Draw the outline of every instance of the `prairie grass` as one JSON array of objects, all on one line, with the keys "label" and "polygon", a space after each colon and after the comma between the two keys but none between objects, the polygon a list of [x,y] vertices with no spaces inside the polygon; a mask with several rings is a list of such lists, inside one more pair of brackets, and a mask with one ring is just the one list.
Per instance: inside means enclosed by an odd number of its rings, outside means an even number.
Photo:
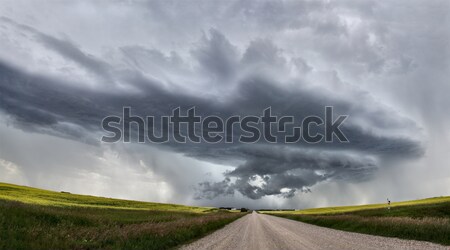
[{"label": "prairie grass", "polygon": [[[360,205],[352,206],[343,206],[329,207],[315,208],[305,209],[293,211],[266,211],[272,214],[277,213],[302,214],[306,215],[319,214],[324,214],[339,213],[360,211],[364,210],[379,209],[386,209],[387,207],[386,203],[381,203],[377,204]],[[414,200],[409,201],[391,202],[391,208],[406,206],[419,205],[424,205],[441,203],[450,202],[450,196],[444,196],[440,197],[436,197],[424,199]],[[259,212],[264,213],[265,211],[261,211]]]},{"label": "prairie grass", "polygon": [[[200,237],[225,225],[244,215],[246,213],[231,213],[210,208],[192,207],[169,204],[138,202],[54,192],[6,184],[0,184],[0,195],[8,199],[0,198],[0,249],[166,249],[175,247]],[[18,201],[23,198],[26,202]]]},{"label": "prairie grass", "polygon": [[172,204],[157,203],[128,200],[108,198],[85,195],[72,194],[65,192],[57,192],[5,183],[0,183],[0,199],[3,200],[18,201],[23,203],[49,206],[72,207],[112,208],[117,209],[148,210],[180,211],[191,212],[206,212],[212,209],[211,207],[196,207]]},{"label": "prairie grass", "polygon": [[344,209],[339,210],[342,212],[336,212],[336,209],[330,210],[323,209],[319,210],[328,212],[310,214],[299,211],[292,212],[286,211],[270,214],[281,217],[287,218],[321,226],[348,231],[384,236],[395,237],[406,239],[428,241],[450,246],[450,201],[445,201],[445,199],[435,199],[436,203],[430,202],[434,199],[427,199],[427,202],[418,202],[412,201],[405,204],[414,204],[410,205],[395,206],[390,209],[385,208],[369,209],[359,209],[349,212]]}]

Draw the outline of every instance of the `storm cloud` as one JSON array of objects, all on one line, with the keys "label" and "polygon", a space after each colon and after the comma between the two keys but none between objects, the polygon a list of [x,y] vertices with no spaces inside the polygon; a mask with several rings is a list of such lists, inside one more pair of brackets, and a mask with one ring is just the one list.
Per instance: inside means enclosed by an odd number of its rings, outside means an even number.
[{"label": "storm cloud", "polygon": [[[416,28],[409,26],[399,34],[395,28],[383,25],[382,20],[397,19],[388,9],[388,5],[371,1],[334,3],[304,1],[224,3],[215,6],[203,1],[200,8],[184,3],[152,1],[148,3],[113,4],[105,6],[99,3],[80,2],[70,11],[68,6],[57,4],[53,7],[64,11],[77,20],[85,13],[87,18],[79,24],[93,26],[81,32],[70,18],[53,30],[47,27],[52,20],[42,20],[42,15],[26,8],[22,11],[30,11],[32,19],[2,11],[0,21],[0,108],[2,116],[15,128],[25,131],[68,139],[99,148],[108,147],[99,141],[104,132],[101,128],[101,119],[111,115],[121,116],[123,107],[131,107],[133,115],[161,117],[179,106],[184,111],[192,107],[203,117],[214,115],[224,118],[234,115],[260,115],[268,106],[276,116],[293,116],[298,120],[311,115],[323,116],[325,106],[334,106],[335,115],[349,115],[341,127],[350,143],[339,142],[310,144],[302,141],[292,144],[259,142],[252,144],[231,143],[199,144],[170,142],[159,145],[147,145],[150,152],[156,148],[170,154],[180,154],[197,161],[229,167],[220,178],[192,182],[190,191],[178,190],[197,199],[219,199],[240,194],[253,200],[269,196],[289,198],[308,193],[321,183],[366,183],[376,178],[377,172],[403,162],[415,161],[426,156],[430,124],[423,121],[436,118],[421,108],[425,105],[403,97],[401,89],[386,94],[387,90],[400,88],[403,83],[419,88],[417,72],[440,68],[448,72],[448,66],[438,64],[439,55],[432,52],[426,55],[411,49],[432,44],[448,51],[446,45],[439,43],[439,37],[448,36],[445,32],[430,35],[430,41],[415,36],[402,50],[402,43]],[[185,178],[200,179],[190,176],[186,168],[169,167],[180,175],[172,180],[169,172],[162,173],[166,181],[173,184],[185,173]],[[434,22],[425,11],[414,9],[425,22]],[[121,26],[119,20],[134,13],[128,21],[132,29]],[[421,3],[442,19],[445,14],[432,6]],[[89,14],[88,8],[103,9],[98,16]],[[406,22],[411,14],[397,16],[399,23]],[[440,93],[435,96],[446,105],[450,104]],[[387,81],[400,81],[395,87],[386,86]],[[154,164],[136,163],[152,169]],[[22,4],[8,4],[13,10]],[[99,34],[92,33],[95,28],[99,29]],[[41,8],[49,11],[50,5]],[[104,18],[111,21],[107,26]],[[446,84],[441,89],[450,89]]]}]

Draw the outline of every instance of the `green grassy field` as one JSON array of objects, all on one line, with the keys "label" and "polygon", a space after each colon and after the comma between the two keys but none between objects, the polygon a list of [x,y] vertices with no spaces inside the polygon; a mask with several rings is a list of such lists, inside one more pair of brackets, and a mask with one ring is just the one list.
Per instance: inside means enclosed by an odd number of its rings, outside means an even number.
[{"label": "green grassy field", "polygon": [[[282,213],[311,215],[316,214],[327,214],[338,213],[353,212],[362,210],[366,210],[383,208],[387,207],[386,203],[381,203],[379,204],[374,204],[351,206],[344,206],[330,207],[316,208],[306,209],[294,211],[261,211],[259,212]],[[417,200],[394,202],[391,203],[391,207],[396,207],[418,205],[423,205],[441,203],[450,202],[450,196],[443,197],[437,197]]]},{"label": "green grassy field", "polygon": [[246,213],[231,213],[207,207],[196,207],[115,199],[55,192],[10,184],[0,183],[0,249],[166,249],[175,247],[203,236],[231,222]]},{"label": "green grassy field", "polygon": [[124,209],[143,210],[158,210],[184,212],[203,212],[211,210],[213,208],[203,207],[195,207],[179,205],[136,201],[107,198],[85,195],[81,195],[50,191],[28,187],[4,183],[0,183],[0,200],[18,201],[23,203],[48,206],[69,207],[81,207],[104,208]]},{"label": "green grassy field", "polygon": [[260,211],[260,212],[322,226],[343,230],[362,233],[407,239],[428,241],[446,245],[450,245],[450,197],[439,197],[419,200],[392,203],[389,210],[386,204],[378,204],[358,206],[349,206],[308,209],[296,211]]}]

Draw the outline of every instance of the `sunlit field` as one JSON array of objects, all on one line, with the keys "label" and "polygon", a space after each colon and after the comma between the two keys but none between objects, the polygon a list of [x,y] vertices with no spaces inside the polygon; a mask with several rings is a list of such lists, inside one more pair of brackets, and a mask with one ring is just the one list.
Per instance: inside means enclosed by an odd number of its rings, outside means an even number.
[{"label": "sunlit field", "polygon": [[105,198],[56,192],[8,184],[0,183],[0,249],[109,249],[167,249],[189,242],[221,227],[240,217],[246,213],[232,213],[206,207],[194,207],[170,204],[153,203]]}]

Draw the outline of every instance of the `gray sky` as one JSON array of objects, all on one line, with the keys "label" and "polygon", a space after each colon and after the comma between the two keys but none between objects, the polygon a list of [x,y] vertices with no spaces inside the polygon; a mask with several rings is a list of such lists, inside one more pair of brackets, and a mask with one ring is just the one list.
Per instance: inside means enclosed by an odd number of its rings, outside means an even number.
[{"label": "gray sky", "polygon": [[[304,207],[382,202],[388,197],[393,201],[450,194],[450,114],[449,54],[450,6],[448,1],[399,1],[390,1],[122,1],[1,1],[0,15],[0,181],[95,195],[152,201],[214,206],[283,207],[300,208]],[[131,106],[137,115],[168,115],[173,107],[196,107],[200,114],[240,115],[259,114],[269,105],[277,115],[292,115],[296,117],[318,114],[328,105],[334,106],[337,113],[349,116],[342,128],[351,143],[287,144],[175,144],[101,143],[101,120],[106,116],[120,114],[123,106]]]}]

